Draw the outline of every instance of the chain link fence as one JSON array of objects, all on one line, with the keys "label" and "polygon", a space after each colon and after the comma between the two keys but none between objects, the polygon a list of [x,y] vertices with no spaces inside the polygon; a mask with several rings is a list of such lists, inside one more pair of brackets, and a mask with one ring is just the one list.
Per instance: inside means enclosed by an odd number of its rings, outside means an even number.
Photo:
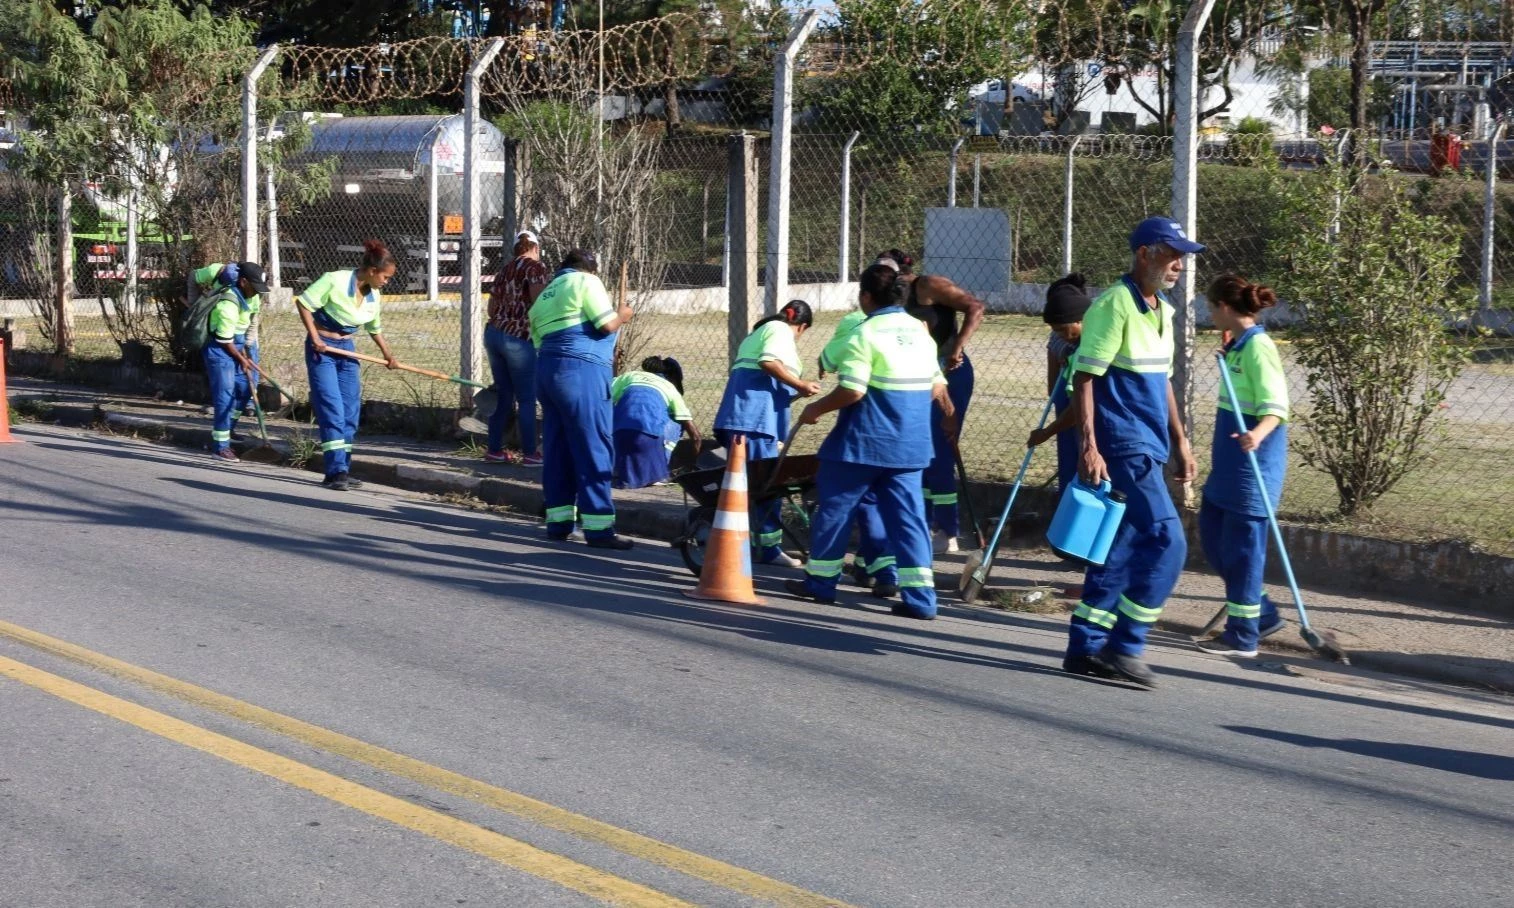
[{"label": "chain link fence", "polygon": [[[1174,139],[1136,97],[1156,70],[1119,73],[1117,80],[1071,52],[1012,70],[997,55],[972,72],[983,80],[950,88],[951,102],[892,116],[847,85],[888,65],[927,72],[942,41],[886,41],[822,12],[820,26],[797,61],[791,139],[787,295],[816,305],[818,325],[799,342],[809,376],[837,320],[855,302],[855,277],[882,249],[903,248],[926,273],[945,274],[987,303],[990,313],[968,349],[978,374],[964,427],[964,454],[974,481],[1012,477],[1047,392],[1047,328],[1038,317],[1047,284],[1071,269],[1100,289],[1116,281],[1130,264],[1126,234],[1144,216],[1170,210],[1174,178]],[[774,107],[772,62],[794,20],[786,13],[763,25],[745,56],[694,41],[705,21],[678,15],[597,41],[581,33],[513,40],[484,75],[481,255],[486,290],[514,227],[536,230],[550,265],[573,245],[596,247],[611,295],[624,291],[638,314],[620,339],[622,368],[653,354],[681,360],[694,417],[708,426],[725,385],[734,265],[746,254],[767,260]],[[459,91],[476,42],[430,39],[379,48],[295,48],[268,78],[260,123],[279,123],[275,111],[344,111],[344,117],[308,117],[309,140],[257,188],[270,274],[292,294],[326,270],[353,266],[364,239],[383,238],[400,263],[385,297],[385,332],[401,359],[452,373],[462,367],[463,164]],[[1431,154],[1431,137],[1400,132],[1372,145],[1377,160],[1393,162],[1421,211],[1442,215],[1460,237],[1457,291],[1491,293],[1482,313],[1491,335],[1466,338],[1470,359],[1444,401],[1439,439],[1421,465],[1354,525],[1419,540],[1462,537],[1499,550],[1514,550],[1514,523],[1499,504],[1514,443],[1514,344],[1507,341],[1514,291],[1514,141],[1503,141],[1495,181],[1486,181],[1489,142],[1469,136],[1454,167]],[[1241,90],[1223,113],[1208,117],[1198,143],[1197,235],[1211,250],[1195,262],[1199,287],[1226,270],[1286,288],[1289,222],[1279,217],[1279,182],[1318,166],[1327,137],[1303,107],[1279,105],[1283,82],[1266,89],[1259,43]],[[52,191],[0,174],[0,190],[14,214],[1,241],[3,297],[36,349],[51,349],[49,232],[56,223]],[[119,344],[91,313],[121,296],[122,242],[98,224],[76,232],[75,356],[106,359],[122,356]],[[285,387],[304,388],[298,317],[278,298],[263,318],[263,359]],[[1193,440],[1207,470],[1218,379],[1205,306],[1195,305],[1200,331],[1194,355]],[[1328,523],[1338,501],[1334,481],[1294,459],[1283,510],[1296,518]],[[743,186],[732,165],[732,134],[756,135],[758,230],[751,249],[732,249]],[[364,394],[397,403],[452,407],[457,395],[447,386],[369,368]],[[1308,393],[1287,341],[1289,311],[1271,313],[1288,363],[1301,430],[1307,431]],[[324,191],[285,186],[285,168],[320,165]],[[1035,457],[1030,482],[1051,483],[1055,456],[1049,447]],[[1485,212],[1491,199],[1496,234],[1491,269],[1484,266]],[[139,237],[139,268],[153,270],[154,245]],[[999,29],[953,41],[997,42]],[[427,113],[392,115],[406,105]]]}]

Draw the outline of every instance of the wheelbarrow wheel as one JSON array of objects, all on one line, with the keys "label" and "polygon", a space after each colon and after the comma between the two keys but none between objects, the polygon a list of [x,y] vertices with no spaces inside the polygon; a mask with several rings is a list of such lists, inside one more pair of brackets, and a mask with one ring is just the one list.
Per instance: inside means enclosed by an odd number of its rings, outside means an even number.
[{"label": "wheelbarrow wheel", "polygon": [[678,541],[678,548],[686,566],[697,579],[701,574],[705,549],[709,541],[714,513],[713,509],[697,508],[690,511],[683,534]]}]

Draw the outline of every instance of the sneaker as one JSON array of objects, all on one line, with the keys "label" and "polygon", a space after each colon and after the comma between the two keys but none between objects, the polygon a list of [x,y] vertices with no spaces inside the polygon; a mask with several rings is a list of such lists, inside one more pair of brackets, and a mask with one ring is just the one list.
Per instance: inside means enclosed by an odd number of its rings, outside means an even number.
[{"label": "sneaker", "polygon": [[557,534],[549,532],[544,533],[544,538],[550,541],[557,542],[578,541],[582,541],[583,537],[579,531],[575,530],[565,534]]},{"label": "sneaker", "polygon": [[1258,635],[1258,640],[1263,640],[1285,629],[1289,623],[1280,617],[1277,622],[1265,628],[1259,630]]},{"label": "sneaker", "polygon": [[247,436],[243,433],[235,431],[230,432],[230,440],[234,442],[241,442],[247,440]]},{"label": "sneaker", "polygon": [[486,462],[493,463],[509,463],[510,459],[507,451],[487,451],[483,458]]},{"label": "sneaker", "polygon": [[519,460],[519,465],[527,467],[541,467],[543,464],[543,457],[539,454],[529,454],[524,456]]},{"label": "sneaker", "polygon": [[586,545],[590,547],[615,550],[628,550],[634,547],[634,541],[627,537],[615,535],[610,537],[586,539]]},{"label": "sneaker", "polygon": [[364,481],[348,474],[347,483],[348,488],[353,490],[360,489],[364,486]]},{"label": "sneaker", "polygon": [[805,580],[797,579],[789,579],[784,581],[784,587],[787,592],[798,598],[825,604],[836,604],[834,596],[828,599],[821,597],[810,589]]},{"label": "sneaker", "polygon": [[932,531],[932,549],[934,554],[956,554],[959,550],[958,541],[956,537],[949,537],[938,531]]},{"label": "sneaker", "polygon": [[235,452],[229,448],[224,448],[210,452],[212,457],[229,463],[237,463],[241,461]]},{"label": "sneaker", "polygon": [[852,582],[856,585],[866,588],[870,587],[874,585],[873,579],[863,567],[855,563],[848,566],[848,571]]},{"label": "sneaker", "polygon": [[1079,654],[1075,655],[1069,654],[1064,659],[1062,666],[1063,671],[1073,675],[1093,677],[1103,679],[1111,679],[1115,677],[1113,673],[1101,665],[1094,662],[1087,656]]},{"label": "sneaker", "polygon": [[804,563],[785,552],[781,551],[760,563],[773,566],[789,568],[802,568]]},{"label": "sneaker", "polygon": [[895,603],[891,609],[891,614],[896,616],[919,620],[935,620],[935,614],[921,614],[913,608],[902,603]]},{"label": "sneaker", "polygon": [[1126,681],[1148,689],[1154,689],[1157,685],[1155,674],[1139,657],[1105,652],[1087,657],[1092,666],[1110,672],[1113,678]]},{"label": "sneaker", "polygon": [[880,582],[873,586],[870,592],[871,596],[881,599],[889,599],[898,594],[898,589],[897,585]]},{"label": "sneaker", "polygon": [[1240,658],[1255,658],[1259,653],[1254,647],[1248,650],[1239,647],[1233,644],[1222,635],[1213,638],[1200,641],[1195,644],[1200,651],[1211,654]]},{"label": "sneaker", "polygon": [[322,483],[323,486],[329,489],[337,491],[347,491],[350,487],[348,474],[344,472],[332,475],[325,478]]}]

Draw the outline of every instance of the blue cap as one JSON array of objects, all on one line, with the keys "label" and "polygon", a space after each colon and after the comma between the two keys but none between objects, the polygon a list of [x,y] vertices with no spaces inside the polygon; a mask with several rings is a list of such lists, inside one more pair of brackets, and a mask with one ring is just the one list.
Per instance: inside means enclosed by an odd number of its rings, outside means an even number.
[{"label": "blue cap", "polygon": [[1132,251],[1145,246],[1164,244],[1183,254],[1195,254],[1205,252],[1208,247],[1188,239],[1181,224],[1165,216],[1153,216],[1142,221],[1130,234],[1129,240]]}]

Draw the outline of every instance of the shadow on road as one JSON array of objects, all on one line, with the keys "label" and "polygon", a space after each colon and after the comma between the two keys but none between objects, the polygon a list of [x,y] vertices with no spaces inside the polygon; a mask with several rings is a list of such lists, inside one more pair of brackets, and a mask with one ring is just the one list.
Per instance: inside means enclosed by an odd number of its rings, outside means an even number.
[{"label": "shadow on road", "polygon": [[1238,726],[1221,726],[1230,731],[1309,748],[1330,748],[1344,752],[1497,781],[1514,781],[1514,757],[1438,747],[1356,739],[1332,739],[1277,730]]}]

